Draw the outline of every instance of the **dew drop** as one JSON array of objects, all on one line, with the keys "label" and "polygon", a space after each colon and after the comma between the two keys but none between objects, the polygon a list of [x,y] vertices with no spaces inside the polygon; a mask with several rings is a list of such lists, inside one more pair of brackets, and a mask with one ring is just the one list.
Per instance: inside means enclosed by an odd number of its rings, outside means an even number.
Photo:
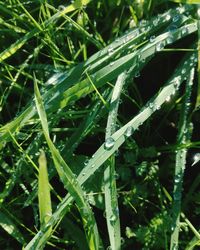
[{"label": "dew drop", "polygon": [[153,43],[154,42],[156,37],[154,35],[150,37],[150,42]]},{"label": "dew drop", "polygon": [[181,31],[182,36],[183,35],[186,35],[188,33],[188,29],[185,27],[183,27]]},{"label": "dew drop", "polygon": [[178,22],[180,19],[180,15],[175,15],[172,20],[174,22]]},{"label": "dew drop", "polygon": [[186,68],[182,69],[181,73],[184,74],[186,73],[186,69],[184,69]]},{"label": "dew drop", "polygon": [[59,5],[58,8],[59,11],[63,11],[65,8],[65,6],[63,5]]},{"label": "dew drop", "polygon": [[127,127],[127,128],[124,134],[126,137],[130,137],[132,135],[133,131],[133,127],[131,126]]},{"label": "dew drop", "polygon": [[174,200],[176,201],[180,201],[181,199],[181,193],[178,193],[178,192],[174,194]]},{"label": "dew drop", "polygon": [[108,50],[108,54],[111,55],[112,55],[114,51],[112,47],[109,47]]},{"label": "dew drop", "polygon": [[159,20],[157,18],[153,20],[153,25],[156,26],[158,25]]},{"label": "dew drop", "polygon": [[135,74],[136,79],[137,78],[140,77],[140,72],[138,70]]},{"label": "dew drop", "polygon": [[177,26],[173,24],[171,26],[170,24],[169,31],[173,31],[172,32],[177,30]]},{"label": "dew drop", "polygon": [[165,20],[168,21],[171,19],[171,15],[169,14],[168,13],[165,17]]},{"label": "dew drop", "polygon": [[171,97],[169,96],[166,97],[166,102],[169,102],[171,99]]},{"label": "dew drop", "polygon": [[180,182],[180,179],[176,177],[174,180],[174,181],[176,184]]},{"label": "dew drop", "polygon": [[157,44],[156,45],[156,51],[160,51],[164,48],[164,44],[161,42]]},{"label": "dew drop", "polygon": [[113,214],[110,218],[110,222],[112,225],[115,224],[115,223],[117,219],[118,218],[114,215]]},{"label": "dew drop", "polygon": [[108,150],[112,149],[115,143],[115,140],[111,137],[110,137],[106,139],[104,144],[104,148],[107,150]]},{"label": "dew drop", "polygon": [[192,166],[199,162],[200,160],[200,153],[196,153],[193,157],[193,162],[191,166]]},{"label": "dew drop", "polygon": [[166,40],[167,44],[169,44],[173,43],[173,38],[174,37],[170,36],[169,37],[168,36]]},{"label": "dew drop", "polygon": [[84,163],[85,166],[88,165],[89,161],[87,158]]},{"label": "dew drop", "polygon": [[149,103],[149,108],[152,109],[154,108],[154,104],[153,103]]}]

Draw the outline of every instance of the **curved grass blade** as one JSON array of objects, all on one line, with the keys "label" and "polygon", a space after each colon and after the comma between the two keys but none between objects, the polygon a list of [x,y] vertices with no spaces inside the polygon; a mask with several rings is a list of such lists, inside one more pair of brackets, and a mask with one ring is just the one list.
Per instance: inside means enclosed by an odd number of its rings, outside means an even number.
[{"label": "curved grass blade", "polygon": [[[83,191],[79,183],[74,175],[66,163],[61,156],[59,152],[55,147],[53,143],[50,138],[49,133],[47,119],[42,100],[36,80],[34,84],[35,90],[36,105],[38,111],[46,141],[48,145],[51,152],[56,169],[65,187],[69,192],[76,202],[80,212],[82,219],[88,242],[89,248],[92,249],[99,249],[99,236],[97,226],[91,209],[87,201]],[[31,249],[33,245],[28,244],[25,249]],[[40,244],[38,245],[43,245],[42,241]],[[47,235],[44,236],[47,237]]]},{"label": "curved grass blade", "polygon": [[[181,202],[182,192],[182,186],[185,167],[187,150],[183,148],[177,151],[176,158],[175,174],[174,181],[174,189],[173,196],[174,196],[172,222],[172,229],[171,240],[170,249],[173,250],[178,248],[179,233],[180,227]],[[182,107],[179,126],[179,130],[177,141],[177,145],[181,145],[185,144],[188,136],[189,115],[190,99],[192,88],[194,77],[194,68],[192,68],[190,72],[186,87],[185,95],[184,100]]]},{"label": "curved grass blade", "polygon": [[[196,56],[194,53],[189,56],[187,55],[183,60],[183,61],[167,83],[160,91],[158,95],[153,98],[147,104],[141,111],[141,112],[125,125],[113,134],[112,137],[114,140],[114,145],[110,150],[106,150],[103,145],[98,149],[81,173],[79,174],[78,179],[80,185],[83,185],[94,173],[123,143],[128,137],[124,135],[128,128],[132,127],[134,133],[134,129],[135,130],[158,110],[162,104],[164,104],[167,98],[172,95],[177,91],[181,84],[187,76],[192,68],[195,66]],[[45,233],[49,227],[54,225],[65,215],[67,207],[73,202],[73,196],[67,195],[62,201],[55,212],[54,212],[49,221],[48,225],[45,225],[42,231],[39,231],[33,239],[29,242],[29,246],[35,247],[40,241],[44,241],[46,240],[44,235],[41,234]]]}]

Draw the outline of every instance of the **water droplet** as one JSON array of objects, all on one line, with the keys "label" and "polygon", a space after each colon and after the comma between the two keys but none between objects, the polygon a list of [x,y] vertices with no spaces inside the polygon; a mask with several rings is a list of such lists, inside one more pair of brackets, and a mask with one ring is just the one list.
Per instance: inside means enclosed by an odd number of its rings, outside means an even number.
[{"label": "water droplet", "polygon": [[157,26],[159,21],[156,17],[153,21],[153,25],[156,26]]},{"label": "water droplet", "polygon": [[174,200],[176,201],[180,201],[181,199],[181,193],[180,192],[176,192],[174,195]]},{"label": "water droplet", "polygon": [[166,102],[169,102],[171,100],[171,96],[167,96],[166,98]]},{"label": "water droplet", "polygon": [[177,78],[176,76],[173,80],[174,87],[177,88],[180,82],[181,78],[179,75]]},{"label": "water droplet", "polygon": [[165,20],[168,21],[171,19],[171,15],[169,14],[168,13],[165,17]]},{"label": "water droplet", "polygon": [[146,26],[147,24],[147,20],[144,20],[144,19],[140,21],[140,26]]},{"label": "water droplet", "polygon": [[121,238],[121,244],[122,246],[125,242],[124,238],[122,236]]},{"label": "water droplet", "polygon": [[192,166],[199,162],[200,160],[200,153],[196,153],[193,157],[193,162],[191,166]]},{"label": "water droplet", "polygon": [[127,127],[127,128],[124,134],[126,137],[130,137],[132,135],[133,131],[133,127],[131,126]]},{"label": "water droplet", "polygon": [[150,37],[150,41],[152,44],[155,40],[156,36],[154,35]]},{"label": "water droplet", "polygon": [[112,149],[115,143],[115,140],[111,137],[110,137],[106,139],[104,144],[104,148],[107,150],[108,150]]},{"label": "water droplet", "polygon": [[136,79],[137,78],[140,77],[140,72],[138,70],[135,74]]},{"label": "water droplet", "polygon": [[89,161],[87,158],[84,163],[85,166],[88,165]]},{"label": "water droplet", "polygon": [[110,217],[110,221],[111,225],[115,224],[115,223],[117,219],[117,218],[114,214]]},{"label": "water droplet", "polygon": [[182,6],[178,8],[177,11],[180,15],[181,14],[185,12],[185,8]]},{"label": "water droplet", "polygon": [[176,184],[180,182],[180,178],[175,177],[177,178],[174,179],[174,181]]},{"label": "water droplet", "polygon": [[110,62],[110,64],[108,65],[113,66],[114,64],[114,62]]},{"label": "water droplet", "polygon": [[172,20],[174,22],[178,22],[180,20],[181,16],[179,15],[175,15]]},{"label": "water droplet", "polygon": [[174,37],[170,36],[169,37],[168,36],[166,40],[167,44],[169,44],[173,43],[173,38]]},{"label": "water droplet", "polygon": [[120,176],[119,175],[116,171],[114,174],[115,179],[118,180]]},{"label": "water droplet", "polygon": [[184,35],[188,33],[188,31],[187,27],[183,27],[181,31],[181,34]]},{"label": "water droplet", "polygon": [[169,31],[173,31],[172,32],[177,30],[177,26],[173,24],[171,26],[170,24]]},{"label": "water droplet", "polygon": [[112,55],[114,51],[112,47],[109,47],[108,50],[108,54],[111,55]]},{"label": "water droplet", "polygon": [[154,108],[154,104],[153,103],[149,103],[149,108],[152,109]]},{"label": "water droplet", "polygon": [[186,69],[184,69],[186,68],[182,69],[181,73],[184,74],[186,73]]},{"label": "water droplet", "polygon": [[162,51],[160,50],[164,49],[164,43],[162,42],[158,42],[160,43],[156,44],[156,51]]},{"label": "water droplet", "polygon": [[65,8],[65,6],[63,5],[59,5],[58,8],[59,11],[63,11]]},{"label": "water droplet", "polygon": [[159,106],[158,104],[156,107],[156,110],[160,110],[161,108],[160,104]]}]

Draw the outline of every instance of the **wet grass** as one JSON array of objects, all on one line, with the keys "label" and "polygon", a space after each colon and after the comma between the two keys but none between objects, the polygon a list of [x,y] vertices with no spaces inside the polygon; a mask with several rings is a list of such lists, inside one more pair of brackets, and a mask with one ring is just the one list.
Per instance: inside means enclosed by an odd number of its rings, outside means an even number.
[{"label": "wet grass", "polygon": [[200,240],[197,220],[199,213],[199,175],[198,170],[199,158],[199,90],[198,36],[199,30],[198,5],[174,3],[166,1],[89,1],[78,0],[70,3],[41,1],[29,2],[16,0],[12,1],[0,2],[1,47],[0,56],[1,69],[0,82],[0,124],[0,177],[0,224],[1,228],[0,245],[2,249],[145,249],[195,249]]}]

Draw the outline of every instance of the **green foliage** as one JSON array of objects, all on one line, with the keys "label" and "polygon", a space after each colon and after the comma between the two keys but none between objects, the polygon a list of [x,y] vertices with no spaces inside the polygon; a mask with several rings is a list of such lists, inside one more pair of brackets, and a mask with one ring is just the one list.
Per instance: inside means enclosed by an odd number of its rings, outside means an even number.
[{"label": "green foliage", "polygon": [[1,65],[0,84],[0,218],[0,249],[110,249],[114,250],[127,249],[195,249],[199,244],[199,226],[196,222],[199,215],[199,196],[198,187],[200,183],[198,152],[199,144],[199,44],[199,10],[198,1],[154,1],[130,0],[107,1],[100,0],[54,1],[41,1],[8,0],[0,2],[0,22],[1,42],[0,61]]}]

